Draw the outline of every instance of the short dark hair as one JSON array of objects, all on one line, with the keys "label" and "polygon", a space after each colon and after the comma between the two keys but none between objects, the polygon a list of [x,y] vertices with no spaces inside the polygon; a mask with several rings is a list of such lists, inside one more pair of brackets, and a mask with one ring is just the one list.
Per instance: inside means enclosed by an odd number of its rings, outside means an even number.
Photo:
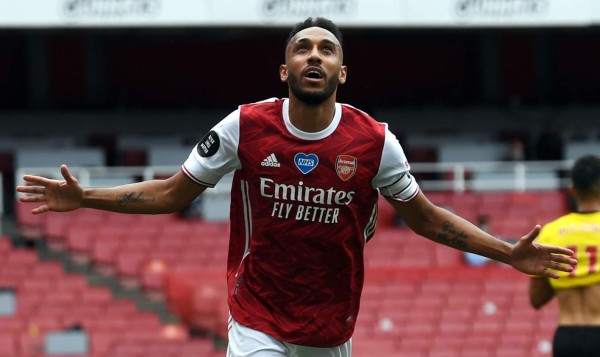
[{"label": "short dark hair", "polygon": [[581,194],[586,195],[594,194],[594,192],[600,192],[600,157],[598,156],[589,154],[581,157],[576,160],[571,171],[571,177],[574,188]]},{"label": "short dark hair", "polygon": [[339,42],[341,47],[343,48],[342,41],[342,36],[341,32],[337,26],[334,22],[326,18],[320,17],[309,17],[301,22],[296,23],[290,32],[288,37],[286,41],[286,48],[289,46],[290,42],[295,35],[299,32],[305,29],[312,27],[319,27],[324,29],[332,33],[336,37]]}]

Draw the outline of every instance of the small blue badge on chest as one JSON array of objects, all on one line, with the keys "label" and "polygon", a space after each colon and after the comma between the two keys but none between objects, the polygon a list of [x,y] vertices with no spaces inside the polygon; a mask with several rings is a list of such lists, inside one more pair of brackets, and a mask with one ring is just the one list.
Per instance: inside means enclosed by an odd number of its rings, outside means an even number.
[{"label": "small blue badge on chest", "polygon": [[319,160],[318,156],[314,154],[297,153],[294,158],[295,164],[300,171],[304,174],[308,173],[317,167]]}]

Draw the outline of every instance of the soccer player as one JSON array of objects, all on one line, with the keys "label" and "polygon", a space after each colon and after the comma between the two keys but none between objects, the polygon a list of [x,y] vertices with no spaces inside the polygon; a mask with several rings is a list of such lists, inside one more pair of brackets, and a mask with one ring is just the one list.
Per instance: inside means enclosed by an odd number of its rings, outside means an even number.
[{"label": "soccer player", "polygon": [[30,185],[17,187],[22,201],[42,203],[31,212],[66,211],[84,207],[120,212],[153,214],[180,211],[206,189],[213,186],[228,172],[235,171],[232,188],[230,243],[227,270],[230,315],[228,356],[305,356],[351,356],[351,338],[358,315],[364,275],[364,247],[376,229],[378,194],[383,194],[410,228],[427,238],[454,248],[473,252],[510,265],[521,272],[557,278],[557,271],[571,271],[572,252],[565,248],[531,244],[540,230],[538,225],[514,245],[496,239],[465,220],[431,203],[419,189],[400,144],[386,126],[354,107],[336,102],[337,86],[346,82],[348,71],[343,62],[342,36],[335,24],[325,18],[309,18],[292,28],[285,50],[285,63],[279,67],[280,79],[289,86],[289,99],[274,98],[241,106],[225,118],[202,138],[182,166],[181,171],[166,179],[148,181],[110,188],[82,188],[64,164],[61,168],[63,181],[28,175],[23,178]]},{"label": "soccer player", "polygon": [[575,252],[578,264],[574,270],[569,273],[560,272],[562,279],[549,281],[546,277],[531,277],[529,293],[531,305],[537,309],[541,308],[556,296],[559,304],[559,325],[554,336],[553,353],[555,357],[571,356],[586,357],[597,356],[600,352],[600,284],[600,272],[598,268],[598,256],[600,245],[600,156],[586,155],[577,159],[571,171],[572,186],[571,191],[577,203],[577,211],[565,215],[544,225],[538,237],[538,243],[552,244],[565,247]]}]

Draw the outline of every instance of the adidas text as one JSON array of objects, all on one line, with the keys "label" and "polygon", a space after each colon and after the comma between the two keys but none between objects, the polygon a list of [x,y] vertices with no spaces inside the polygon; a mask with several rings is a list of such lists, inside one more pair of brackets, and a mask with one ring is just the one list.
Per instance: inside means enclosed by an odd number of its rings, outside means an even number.
[{"label": "adidas text", "polygon": [[268,167],[280,167],[281,165],[277,160],[277,159],[273,153],[270,155],[261,162],[261,166]]}]

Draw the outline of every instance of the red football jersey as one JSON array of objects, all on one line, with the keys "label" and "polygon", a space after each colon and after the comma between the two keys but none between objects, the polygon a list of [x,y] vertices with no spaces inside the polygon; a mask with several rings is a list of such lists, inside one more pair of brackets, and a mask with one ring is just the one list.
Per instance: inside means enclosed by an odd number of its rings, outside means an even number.
[{"label": "red football jersey", "polygon": [[[235,168],[231,197],[231,227],[228,266],[229,306],[233,318],[243,325],[263,332],[290,343],[318,347],[333,347],[346,342],[352,335],[357,317],[364,277],[363,251],[366,242],[374,233],[377,217],[378,187],[374,184],[379,176],[385,177],[391,185],[407,174],[408,166],[399,145],[395,149],[401,161],[395,170],[387,168],[384,175],[380,169],[387,130],[385,125],[377,122],[365,113],[346,105],[336,104],[336,114],[329,128],[319,133],[303,133],[289,123],[287,100],[273,100],[243,106],[202,140],[182,168],[196,182],[211,185],[214,178],[207,172],[220,161],[225,166]],[[419,189],[412,178],[401,196],[410,200]],[[231,152],[237,144],[235,158],[219,158],[219,150]]]}]

